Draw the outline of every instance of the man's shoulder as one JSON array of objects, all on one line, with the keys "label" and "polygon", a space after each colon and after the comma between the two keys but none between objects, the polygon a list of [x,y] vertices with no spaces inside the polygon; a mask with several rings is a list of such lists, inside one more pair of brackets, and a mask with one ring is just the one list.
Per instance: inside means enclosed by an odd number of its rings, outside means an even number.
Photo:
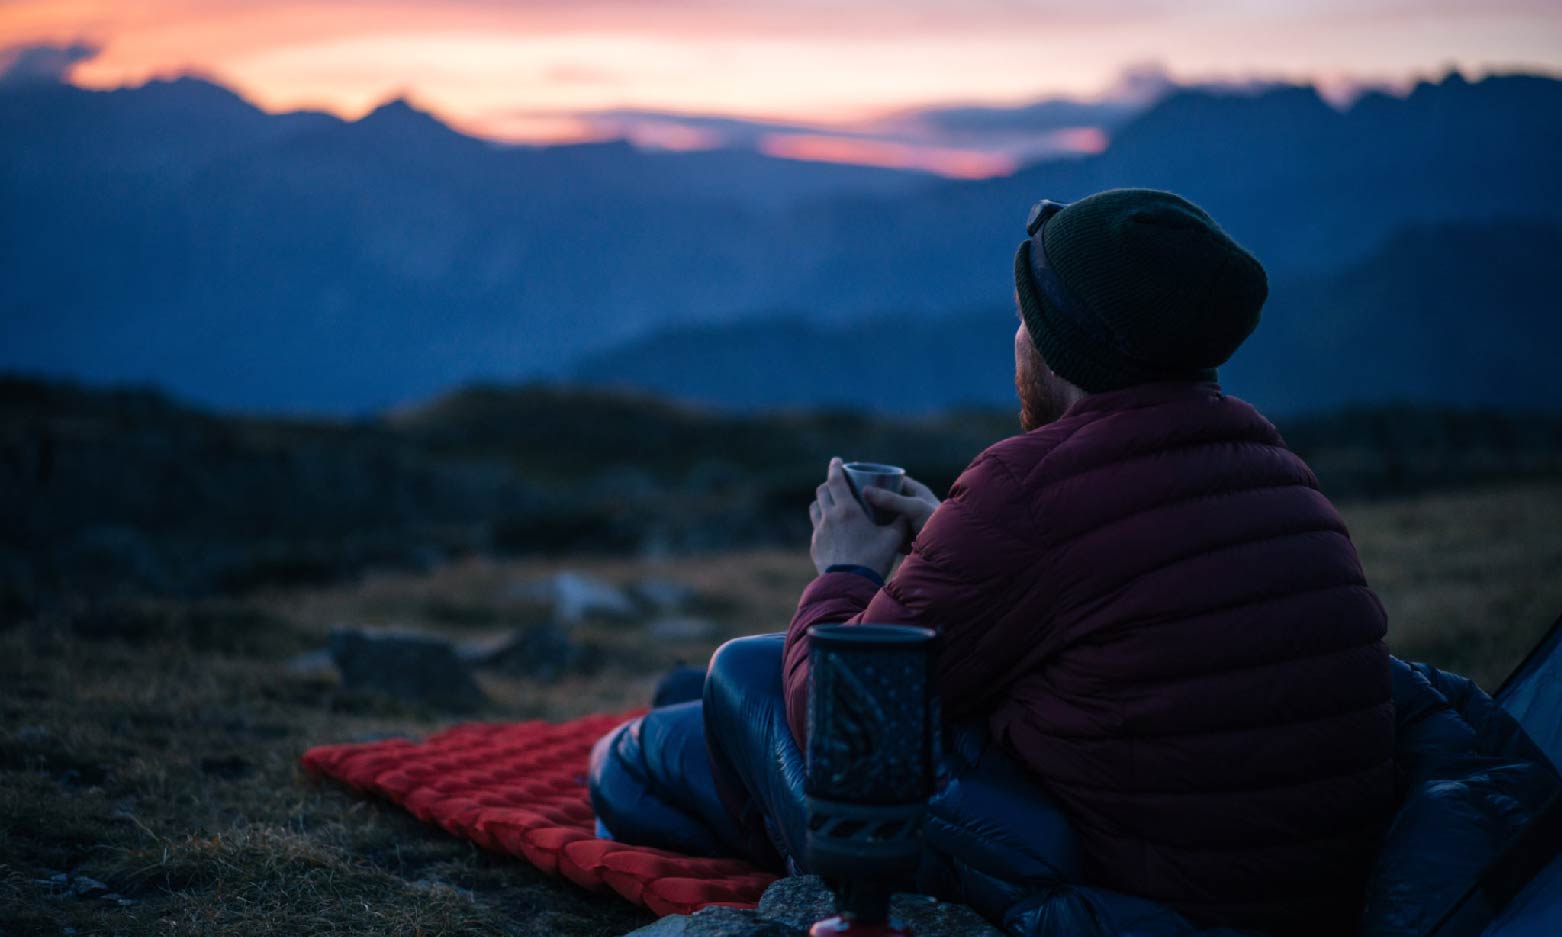
[{"label": "man's shoulder", "polygon": [[949,498],[978,513],[1015,522],[1026,513],[1017,509],[1034,498],[1032,478],[1036,467],[1063,443],[1072,431],[1070,423],[1061,420],[1034,430],[1000,440],[983,450],[960,475],[949,492]]},{"label": "man's shoulder", "polygon": [[1230,446],[1229,457],[1236,459],[1281,450],[1286,461],[1301,461],[1289,451],[1273,425],[1248,403],[1222,393],[1215,384],[1177,392],[1131,395],[1124,393],[1101,395],[1046,426],[998,441],[982,452],[966,470],[989,484],[1006,484],[1033,491],[1117,463],[1154,457],[1158,453],[1202,446]]},{"label": "man's shoulder", "polygon": [[982,451],[972,462],[967,471],[981,467],[1007,475],[1016,482],[1023,478],[1071,435],[1074,427],[1060,420],[1034,430],[999,440]]},{"label": "man's shoulder", "polygon": [[1000,440],[984,449],[967,468],[967,473],[977,471],[1020,485],[1053,453],[1067,446],[1072,438],[1082,429],[1097,418],[1095,414],[1067,415],[1039,428]]}]

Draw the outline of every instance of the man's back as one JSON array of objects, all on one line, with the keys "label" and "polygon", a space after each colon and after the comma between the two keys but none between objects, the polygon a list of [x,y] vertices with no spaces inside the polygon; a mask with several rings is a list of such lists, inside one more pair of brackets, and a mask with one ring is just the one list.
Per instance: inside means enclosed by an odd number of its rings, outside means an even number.
[{"label": "man's back", "polygon": [[882,592],[851,572],[823,575],[805,593],[788,635],[786,669],[790,724],[801,735],[806,702],[806,626],[866,608],[852,620],[923,623],[942,632],[939,689],[951,717],[985,715],[993,732],[1066,808],[1091,863],[1093,883],[1168,902],[1198,921],[1313,934],[1354,918],[1373,844],[1392,807],[1393,724],[1384,612],[1368,588],[1340,517],[1317,489],[1315,478],[1256,411],[1207,382],[1140,385],[1088,397],[1055,423],[999,443],[974,461],[914,541],[912,554]]}]

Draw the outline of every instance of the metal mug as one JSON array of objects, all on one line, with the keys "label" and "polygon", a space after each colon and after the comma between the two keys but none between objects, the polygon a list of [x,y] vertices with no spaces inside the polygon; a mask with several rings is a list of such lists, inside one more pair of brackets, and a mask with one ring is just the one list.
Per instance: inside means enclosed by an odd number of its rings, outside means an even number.
[{"label": "metal mug", "polygon": [[898,494],[902,492],[906,470],[897,466],[867,462],[848,462],[843,465],[843,470],[854,497],[876,524],[882,526],[893,523],[897,514],[875,508],[864,499],[862,492],[867,488],[873,487],[882,488]]}]

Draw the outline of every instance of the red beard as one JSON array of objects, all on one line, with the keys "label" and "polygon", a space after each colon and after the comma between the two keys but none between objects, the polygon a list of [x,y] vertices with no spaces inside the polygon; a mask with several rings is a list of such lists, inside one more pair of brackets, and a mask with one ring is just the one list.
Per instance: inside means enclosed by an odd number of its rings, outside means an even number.
[{"label": "red beard", "polygon": [[1021,405],[1020,414],[1020,426],[1027,432],[1048,424],[1060,418],[1068,408],[1068,403],[1061,398],[1047,378],[1047,370],[1033,357],[1016,369],[1015,384]]}]

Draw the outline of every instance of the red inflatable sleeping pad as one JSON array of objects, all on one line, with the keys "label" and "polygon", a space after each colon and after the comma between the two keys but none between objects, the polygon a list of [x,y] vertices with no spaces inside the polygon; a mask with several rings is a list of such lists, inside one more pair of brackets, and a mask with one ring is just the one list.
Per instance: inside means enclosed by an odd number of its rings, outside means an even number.
[{"label": "red inflatable sleeping pad", "polygon": [[306,769],[400,804],[422,821],[434,823],[485,848],[520,857],[547,873],[561,875],[588,889],[613,891],[659,915],[690,913],[709,904],[752,908],[775,876],[741,860],[702,858],[597,838],[585,780],[590,749],[598,738],[639,711],[616,715],[593,715],[561,723],[462,724],[417,743],[401,739],[314,747],[300,758]]}]

